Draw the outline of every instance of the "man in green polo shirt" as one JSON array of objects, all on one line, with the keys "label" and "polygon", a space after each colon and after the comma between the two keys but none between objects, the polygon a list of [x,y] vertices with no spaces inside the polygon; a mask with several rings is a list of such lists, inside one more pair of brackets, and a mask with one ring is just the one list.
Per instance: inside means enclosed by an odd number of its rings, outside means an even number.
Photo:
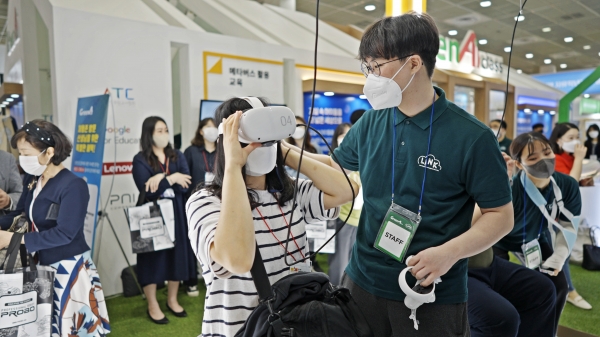
[{"label": "man in green polo shirt", "polygon": [[489,126],[495,136],[497,135],[500,151],[510,155],[509,151],[512,140],[506,136],[507,126],[507,122],[503,121],[497,119],[490,122]]},{"label": "man in green polo shirt", "polygon": [[[350,291],[362,310],[376,336],[470,336],[466,306],[467,296],[467,258],[488,249],[513,228],[513,210],[505,163],[495,138],[488,127],[454,104],[448,101],[443,90],[432,85],[432,77],[439,48],[439,33],[431,16],[413,13],[382,19],[367,29],[361,41],[359,54],[367,80],[364,91],[372,107],[350,130],[334,153],[344,169],[360,172],[364,202],[351,259],[342,282]],[[404,302],[405,296],[399,285],[399,273],[407,267],[405,258],[413,255],[410,260],[411,272],[426,287],[439,277],[442,282],[435,285],[435,302],[421,305],[416,312],[416,320]],[[402,214],[417,213],[414,223],[399,230],[395,224],[399,218],[398,214],[389,222],[392,200],[395,205],[393,209],[405,208]],[[483,215],[471,226],[475,202],[481,207]],[[312,157],[339,168],[332,158],[304,153]],[[411,241],[406,240],[407,229],[415,231]],[[394,244],[407,249],[403,254]],[[415,279],[410,276],[409,284],[413,286]],[[393,230],[400,235],[390,235]]]}]

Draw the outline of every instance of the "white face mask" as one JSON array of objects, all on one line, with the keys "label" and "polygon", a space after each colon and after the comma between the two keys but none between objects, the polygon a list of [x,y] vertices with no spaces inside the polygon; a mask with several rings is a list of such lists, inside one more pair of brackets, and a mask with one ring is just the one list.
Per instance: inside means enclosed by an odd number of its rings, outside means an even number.
[{"label": "white face mask", "polygon": [[565,152],[574,153],[576,145],[580,144],[580,141],[576,139],[568,142],[564,142],[562,146],[562,148]]},{"label": "white face mask", "polygon": [[205,127],[203,130],[203,136],[205,140],[212,143],[213,142],[215,142],[218,137],[218,129],[215,127]]},{"label": "white face mask", "polygon": [[298,140],[303,138],[305,133],[305,129],[302,127],[296,127],[296,128],[293,134],[292,133],[292,138]]},{"label": "white face mask", "polygon": [[378,77],[373,74],[369,74],[363,89],[363,92],[366,96],[373,109],[377,110],[396,107],[400,105],[402,101],[402,93],[410,84],[416,74],[414,74],[406,86],[403,91],[394,80],[397,75],[406,65],[411,58],[409,57],[405,63],[394,75],[392,78],[388,78],[381,76]]},{"label": "white face mask", "polygon": [[45,150],[36,156],[19,156],[19,163],[23,170],[27,173],[34,176],[39,176],[45,172],[47,165],[50,161],[50,158],[45,165],[39,164],[39,156],[47,150]]},{"label": "white face mask", "polygon": [[339,147],[342,143],[344,138],[342,135],[342,137],[338,137],[337,139],[338,145]]},{"label": "white face mask", "polygon": [[162,134],[153,135],[153,141],[155,146],[161,149],[163,149],[167,147],[169,143],[169,135],[166,133]]},{"label": "white face mask", "polygon": [[491,129],[491,130],[494,135],[495,136],[500,135],[498,134],[499,130],[500,129]]},{"label": "white face mask", "polygon": [[271,146],[267,147],[261,147],[256,149],[249,154],[245,167],[246,169],[246,174],[250,176],[261,176],[270,173],[274,169],[276,165],[277,153],[277,145],[276,143]]},{"label": "white face mask", "polygon": [[599,136],[600,132],[596,131],[590,131],[589,134],[590,137],[593,138],[597,138]]}]

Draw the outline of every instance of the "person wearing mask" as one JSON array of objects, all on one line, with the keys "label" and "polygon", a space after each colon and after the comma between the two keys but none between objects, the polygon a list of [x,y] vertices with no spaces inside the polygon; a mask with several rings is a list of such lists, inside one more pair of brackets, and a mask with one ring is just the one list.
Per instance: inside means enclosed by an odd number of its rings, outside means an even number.
[{"label": "person wearing mask", "polygon": [[[577,126],[571,123],[560,123],[555,126],[550,139],[550,143],[553,151],[556,155],[555,171],[569,175],[577,181],[582,186],[593,185],[593,178],[581,179],[583,160],[587,152],[587,148],[580,143],[579,136],[579,130]],[[571,279],[570,271],[570,267],[567,259],[563,268],[564,273],[568,283],[568,287],[569,291],[567,301],[575,306],[585,310],[590,310],[592,307],[576,290]]]},{"label": "person wearing mask", "polygon": [[12,154],[2,150],[0,150],[0,216],[4,215],[15,209],[23,190],[22,180],[17,166],[15,158]]},{"label": "person wearing mask", "polygon": [[505,153],[508,153],[512,140],[506,136],[507,126],[507,122],[499,120],[494,120],[490,122],[489,126],[491,130],[498,140],[500,150]]},{"label": "person wearing mask", "polygon": [[32,230],[24,235],[24,243],[28,253],[35,253],[40,265],[51,267],[58,274],[63,274],[54,282],[54,313],[51,318],[53,330],[52,336],[70,337],[74,336],[99,337],[108,335],[111,330],[104,296],[99,276],[84,235],[84,223],[90,197],[87,183],[82,179],[64,167],[63,162],[70,156],[73,146],[61,130],[52,123],[38,119],[27,123],[15,133],[11,140],[11,146],[19,151],[19,162],[26,174],[24,180],[27,188],[22,194],[14,211],[0,218],[0,248],[6,248],[11,240],[13,233],[8,231],[15,217],[24,212]]},{"label": "person wearing mask", "polygon": [[[443,90],[433,86],[432,79],[439,47],[439,32],[432,17],[425,13],[410,12],[399,16],[380,19],[368,28],[362,37],[358,53],[366,80],[364,92],[374,110],[367,111],[345,136],[343,142],[334,152],[343,169],[360,172],[364,202],[352,255],[341,284],[348,289],[362,310],[375,336],[469,336],[467,305],[467,258],[486,250],[511,230],[513,225],[513,212],[510,187],[506,172],[506,166],[496,139],[487,126],[448,100]],[[406,281],[412,286],[417,278],[423,287],[431,286],[439,277],[443,281],[435,285],[435,302],[424,304],[414,312],[404,304],[405,296],[399,285],[399,275],[407,266],[412,267]],[[304,157],[315,158],[333,167],[342,168],[330,157],[305,153]],[[472,225],[471,221],[476,202],[484,214]],[[397,229],[390,218],[419,225]],[[394,235],[384,235],[396,230],[410,239],[399,243]],[[385,253],[383,246],[393,249]],[[291,146],[292,151],[300,151],[297,147]]]},{"label": "person wearing mask", "polygon": [[186,281],[197,278],[197,271],[195,259],[187,235],[187,224],[184,211],[184,196],[191,183],[188,165],[182,153],[174,149],[169,142],[169,131],[165,121],[160,117],[152,116],[146,118],[143,123],[140,144],[142,149],[133,159],[132,176],[144,202],[148,202],[163,198],[171,199],[173,203],[175,222],[175,246],[169,249],[137,254],[137,272],[139,283],[143,288],[148,304],[148,316],[155,324],[166,324],[170,321],[162,312],[156,298],[156,289],[158,284],[168,281],[168,297],[166,305],[167,309],[177,317],[187,317],[187,313],[179,303],[177,297],[180,281]]},{"label": "person wearing mask", "polygon": [[[328,221],[334,226],[327,226],[335,228],[338,233],[335,239],[335,253],[328,255],[329,268],[328,273],[331,283],[335,285],[340,285],[342,276],[351,256],[352,248],[356,239],[356,234],[363,202],[360,190],[354,202],[354,208],[351,201],[341,206],[340,210],[340,214],[337,219]],[[332,140],[332,150],[335,150],[343,141],[344,137],[351,127],[351,124],[346,123],[342,123],[335,129]],[[360,188],[360,176],[358,172],[351,172],[349,176]],[[343,225],[347,218],[347,223]]]},{"label": "person wearing mask", "polygon": [[537,123],[532,126],[532,131],[535,132],[542,134],[544,133],[544,125],[541,123]]},{"label": "person wearing mask", "polygon": [[196,134],[189,147],[184,151],[184,155],[189,166],[189,171],[191,172],[192,182],[189,195],[202,184],[210,184],[214,176],[213,170],[215,157],[216,143],[218,136],[218,132],[213,118],[205,118],[199,123]]},{"label": "person wearing mask", "polygon": [[585,158],[590,159],[592,155],[596,156],[596,160],[600,154],[600,145],[598,139],[600,132],[600,128],[597,124],[593,124],[589,126],[589,127],[586,133],[587,138],[584,144],[587,150]]},{"label": "person wearing mask", "polygon": [[555,161],[557,157],[552,150],[551,143],[541,134],[532,132],[521,135],[514,140],[511,146],[511,154],[520,173],[513,178],[512,193],[515,226],[512,231],[498,242],[494,247],[495,256],[508,260],[508,252],[520,254],[527,267],[534,270],[540,270],[553,283],[556,290],[556,303],[554,317],[554,336],[556,335],[559,319],[568,295],[568,286],[563,267],[569,256],[569,248],[562,230],[558,226],[573,232],[581,210],[581,196],[577,181],[568,175],[555,171]]},{"label": "person wearing mask", "polygon": [[[311,153],[322,154],[323,152],[319,145],[311,140],[310,132],[305,135],[306,127],[298,125],[295,130],[292,136],[286,139],[286,142],[290,144],[301,148],[304,144],[305,151]],[[307,125],[306,121],[300,116],[296,116],[296,123]]]},{"label": "person wearing mask", "polygon": [[[268,147],[261,147],[260,143],[247,143],[239,139],[238,132],[242,111],[268,104],[264,98],[231,98],[217,108],[215,115],[222,131],[217,144],[217,156],[214,182],[191,196],[186,205],[186,212],[190,225],[189,235],[195,255],[201,263],[207,288],[202,327],[202,336],[232,336],[239,330],[258,303],[257,291],[250,274],[257,245],[271,285],[290,273],[290,267],[285,264],[304,258],[307,252],[305,225],[310,222],[337,218],[339,211],[338,206],[350,201],[359,188],[354,183],[351,190],[343,173],[304,156],[300,171],[312,180],[298,180],[298,190],[294,189],[295,180],[285,174],[284,164],[298,169],[299,155],[278,142]],[[292,204],[295,195],[297,206],[291,220]],[[286,239],[287,234],[291,227],[291,238]],[[304,271],[310,267],[305,264]]]},{"label": "person wearing mask", "polygon": [[[468,267],[468,307],[469,321],[472,337],[525,337],[529,336],[548,337],[555,337],[555,321],[556,291],[553,283],[544,274],[495,256],[492,247],[485,251],[469,258]],[[512,179],[515,168],[515,162],[507,154],[503,153],[507,166],[508,177]],[[477,206],[473,218],[473,224],[482,215]],[[523,137],[517,137],[515,144],[522,143]]]}]

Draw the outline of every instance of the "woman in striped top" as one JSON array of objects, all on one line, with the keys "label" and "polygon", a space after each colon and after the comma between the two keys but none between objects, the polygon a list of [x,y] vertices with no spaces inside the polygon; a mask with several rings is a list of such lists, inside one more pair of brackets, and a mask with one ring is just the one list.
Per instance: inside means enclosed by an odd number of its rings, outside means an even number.
[{"label": "woman in striped top", "polygon": [[[277,144],[276,161],[273,168],[265,174],[248,170],[247,160],[252,151],[260,147],[259,143],[243,144],[238,139],[238,129],[241,112],[253,107],[246,99],[234,98],[223,103],[216,111],[216,121],[223,124],[223,134],[219,136],[213,183],[194,193],[187,202],[186,211],[189,223],[189,237],[194,251],[201,264],[207,290],[201,336],[234,336],[258,303],[258,295],[250,273],[254,258],[255,245],[258,244],[271,285],[291,272],[284,259],[291,263],[304,257],[307,253],[305,224],[310,222],[337,218],[339,210],[338,206],[352,200],[353,193],[342,173],[305,156],[302,161],[301,172],[312,180],[298,180],[298,191],[294,192],[294,182],[285,172],[284,165],[297,169],[300,155],[281,144]],[[296,193],[296,206],[293,222],[288,225],[291,215],[294,193]],[[286,243],[287,231],[291,227],[290,240]],[[359,188],[353,183],[355,194]],[[268,105],[261,98],[261,104]],[[285,164],[283,154],[287,154]]]}]

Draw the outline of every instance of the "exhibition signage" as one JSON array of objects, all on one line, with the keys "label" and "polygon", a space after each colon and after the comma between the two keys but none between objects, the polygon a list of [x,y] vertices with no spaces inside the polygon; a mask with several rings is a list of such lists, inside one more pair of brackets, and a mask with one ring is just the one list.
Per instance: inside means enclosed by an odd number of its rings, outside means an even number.
[{"label": "exhibition signage", "polygon": [[580,114],[593,114],[600,113],[600,100],[591,99],[587,98],[581,98],[580,105]]},{"label": "exhibition signage", "polygon": [[83,178],[87,183],[90,195],[84,227],[84,232],[86,241],[91,248],[93,253],[96,220],[97,220],[98,203],[100,191],[99,187],[101,182],[107,118],[108,103],[110,95],[107,94],[103,95],[79,98],[77,108],[75,126],[75,142],[71,170],[78,176]]},{"label": "exhibition signage", "polygon": [[[570,92],[594,71],[596,69],[582,69],[584,70],[568,71],[555,73],[531,75],[533,78],[552,87],[567,93]],[[590,94],[600,94],[600,80],[598,80],[583,92],[585,93]]]}]

